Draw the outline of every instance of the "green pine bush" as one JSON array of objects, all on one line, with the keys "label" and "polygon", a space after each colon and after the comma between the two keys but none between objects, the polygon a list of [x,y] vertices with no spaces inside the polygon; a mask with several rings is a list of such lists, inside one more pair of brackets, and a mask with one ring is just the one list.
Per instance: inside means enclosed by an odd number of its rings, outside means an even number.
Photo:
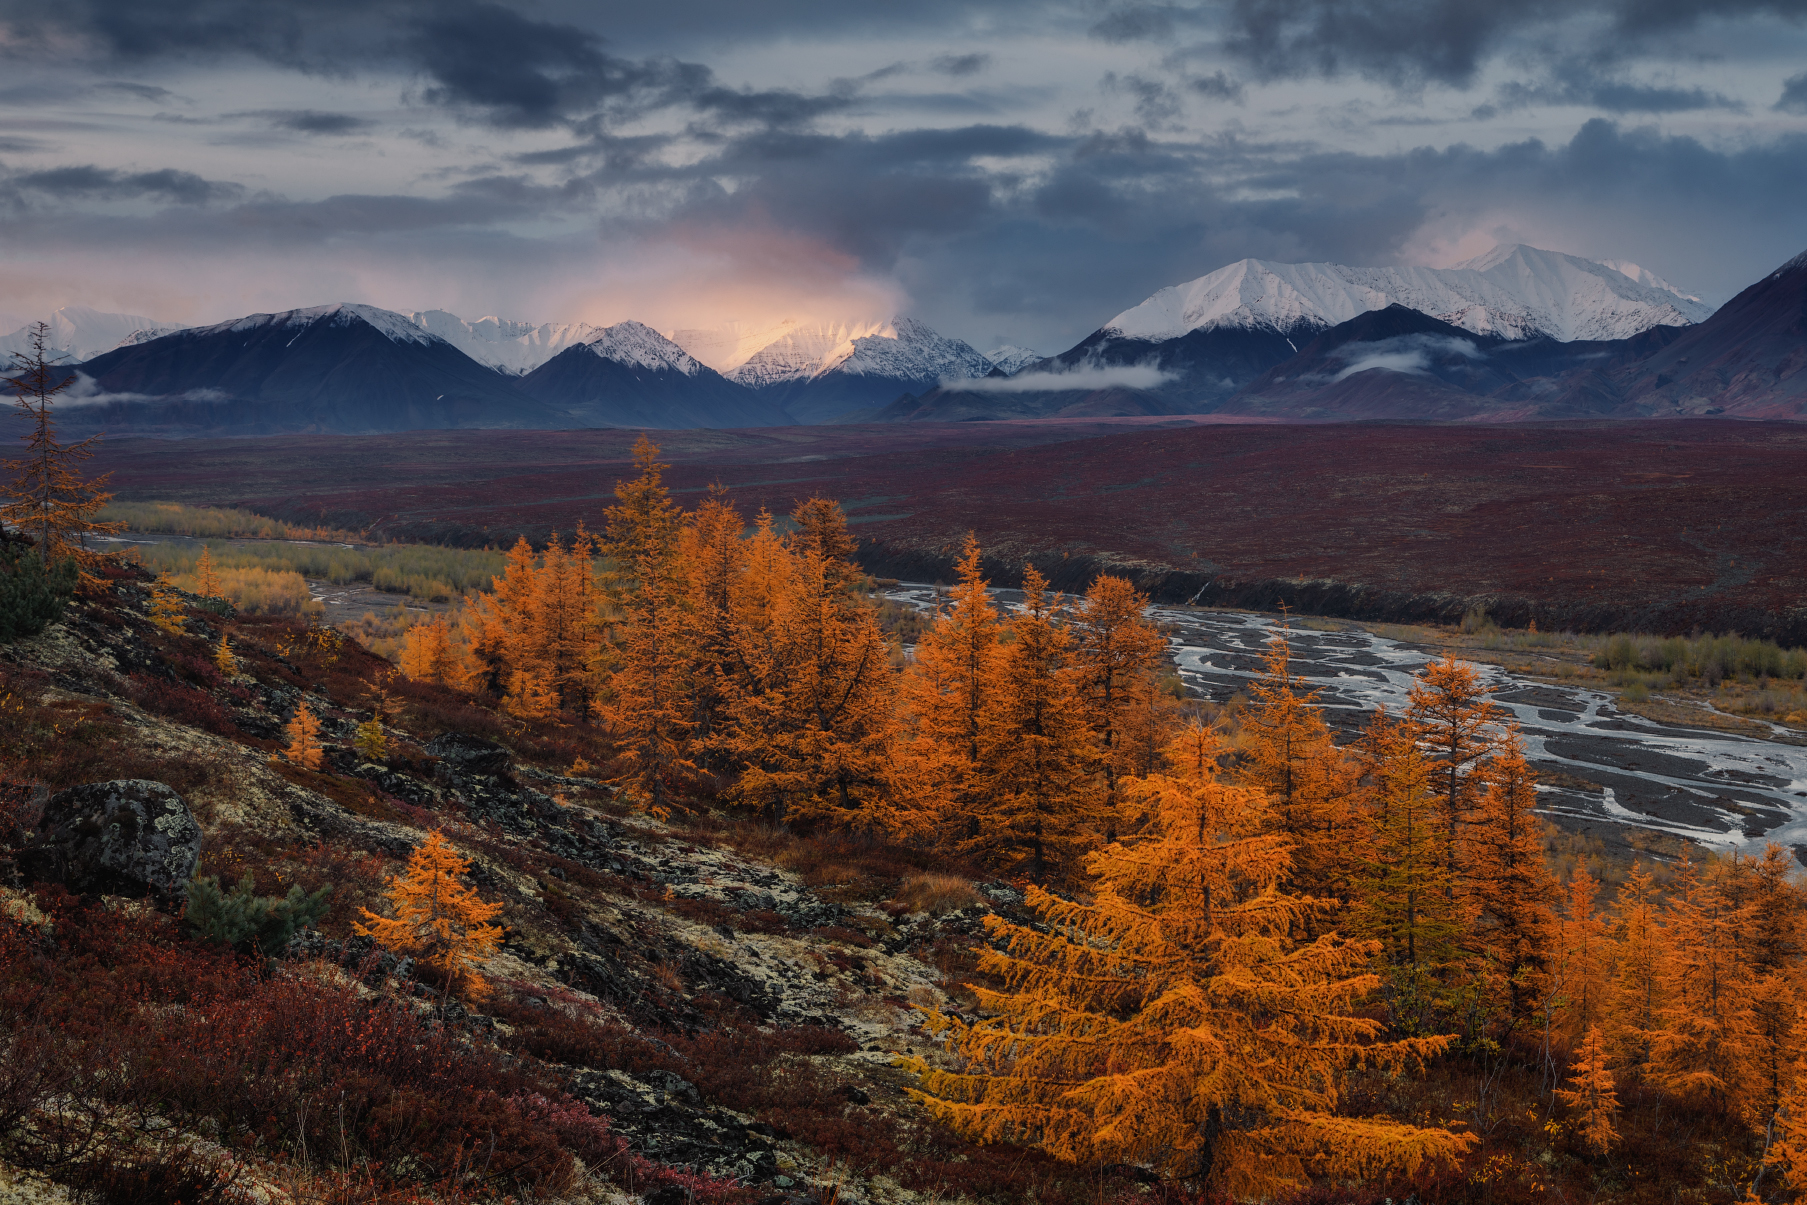
[{"label": "green pine bush", "polygon": [[36,634],[60,617],[75,588],[78,574],[74,560],[65,560],[47,569],[32,548],[8,541],[0,544],[0,642],[7,642]]},{"label": "green pine bush", "polygon": [[222,890],[216,876],[198,877],[190,881],[185,921],[201,939],[249,951],[253,948],[267,957],[277,957],[286,947],[294,934],[320,920],[328,910],[327,898],[333,885],[326,885],[310,895],[295,884],[285,897],[257,896],[254,875],[247,873],[238,880],[230,893]]}]

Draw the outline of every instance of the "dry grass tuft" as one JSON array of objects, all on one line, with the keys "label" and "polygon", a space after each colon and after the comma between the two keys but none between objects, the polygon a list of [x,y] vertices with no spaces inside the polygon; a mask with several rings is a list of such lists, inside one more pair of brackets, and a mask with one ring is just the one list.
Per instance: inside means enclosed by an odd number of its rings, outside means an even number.
[{"label": "dry grass tuft", "polygon": [[939,915],[983,904],[983,899],[970,881],[957,876],[934,872],[923,872],[905,876],[895,895],[896,901],[907,906],[910,913],[923,912]]}]

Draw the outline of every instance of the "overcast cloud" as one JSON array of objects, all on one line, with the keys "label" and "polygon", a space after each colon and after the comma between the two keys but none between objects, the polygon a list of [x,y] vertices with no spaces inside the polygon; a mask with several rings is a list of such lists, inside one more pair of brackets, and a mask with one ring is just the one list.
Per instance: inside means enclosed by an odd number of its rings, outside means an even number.
[{"label": "overcast cloud", "polygon": [[0,0],[0,312],[18,316],[76,303],[188,323],[342,300],[546,321],[638,319],[660,328],[907,313],[982,347],[1005,341],[1056,354],[1153,291],[1243,258],[1444,265],[1510,241],[1636,263],[1718,302],[1807,246],[1807,0],[1523,0],[1237,0],[1208,4],[922,0],[877,11],[823,0],[672,0],[658,5],[442,0],[69,0],[52,6]]}]

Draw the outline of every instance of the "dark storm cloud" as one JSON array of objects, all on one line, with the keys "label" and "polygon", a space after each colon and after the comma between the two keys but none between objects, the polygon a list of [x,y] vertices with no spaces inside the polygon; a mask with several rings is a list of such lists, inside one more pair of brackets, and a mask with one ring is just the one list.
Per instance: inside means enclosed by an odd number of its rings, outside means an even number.
[{"label": "dark storm cloud", "polygon": [[1090,36],[1110,43],[1120,43],[1165,37],[1173,33],[1175,10],[1173,6],[1132,5],[1112,11],[1090,27]]},{"label": "dark storm cloud", "polygon": [[1240,103],[1243,98],[1245,89],[1241,81],[1227,75],[1221,69],[1211,75],[1191,78],[1186,81],[1186,86],[1195,93],[1216,100],[1225,100]]},{"label": "dark storm cloud", "polygon": [[[1518,0],[1512,3],[1486,3],[1475,0],[1229,0],[1226,46],[1265,77],[1334,76],[1350,71],[1401,85],[1435,82],[1462,87],[1471,84],[1482,63],[1510,37],[1564,18],[1592,14],[1605,18],[1598,50],[1608,54],[1625,51],[1624,39],[1685,30],[1707,19],[1766,16],[1798,21],[1807,18],[1807,0]],[[1646,98],[1619,111],[1631,111],[1654,98]]]},{"label": "dark storm cloud", "polygon": [[958,55],[946,54],[937,57],[930,62],[931,70],[953,77],[964,77],[976,74],[986,69],[993,62],[990,53],[976,52]]},{"label": "dark storm cloud", "polygon": [[1565,105],[1586,107],[1610,113],[1666,113],[1715,109],[1742,111],[1745,106],[1734,99],[1698,87],[1688,88],[1647,84],[1623,78],[1614,67],[1602,70],[1596,65],[1574,57],[1557,61],[1538,82],[1511,81],[1498,89],[1496,110],[1512,110],[1538,105]]},{"label": "dark storm cloud", "polygon": [[[611,52],[602,34],[584,23],[537,19],[500,4],[455,0],[310,0],[278,5],[259,0],[222,0],[202,6],[183,0],[76,0],[38,12],[0,11],[13,53],[52,54],[69,38],[93,48],[103,60],[134,62],[158,59],[201,60],[244,55],[304,71],[334,75],[378,67],[416,71],[422,78],[419,99],[482,123],[502,128],[544,128],[566,123],[632,117],[663,109],[687,107],[724,122],[797,123],[846,105],[846,98],[723,87],[706,66],[663,56],[636,58]],[[301,132],[333,133],[347,130],[294,128]]]},{"label": "dark storm cloud", "polygon": [[1773,107],[1778,111],[1802,114],[1807,114],[1807,72],[1787,79],[1780,98]]},{"label": "dark storm cloud", "polygon": [[273,128],[310,135],[345,135],[372,128],[377,123],[350,115],[309,110],[255,110],[225,116],[232,117],[251,117],[261,119]]},{"label": "dark storm cloud", "polygon": [[246,191],[237,184],[207,180],[193,173],[171,169],[134,173],[84,165],[61,167],[12,175],[4,181],[6,187],[15,193],[39,194],[57,201],[150,199],[185,205],[200,205],[237,199]]},{"label": "dark storm cloud", "polygon": [[182,100],[175,93],[160,87],[129,82],[109,81],[95,85],[96,91],[117,93],[130,96],[140,100],[161,103]]}]

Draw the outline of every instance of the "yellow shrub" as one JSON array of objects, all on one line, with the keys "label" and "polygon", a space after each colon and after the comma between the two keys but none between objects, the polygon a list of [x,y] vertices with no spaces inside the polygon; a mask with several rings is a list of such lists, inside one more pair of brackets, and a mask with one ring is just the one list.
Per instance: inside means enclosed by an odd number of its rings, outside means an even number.
[{"label": "yellow shrub", "polygon": [[[304,616],[318,618],[324,614],[324,606],[312,597],[305,581],[299,573],[288,570],[272,570],[257,568],[223,568],[216,570],[221,594],[241,610],[254,613]],[[193,575],[185,574],[173,579],[181,589],[193,591],[196,585]]]}]

